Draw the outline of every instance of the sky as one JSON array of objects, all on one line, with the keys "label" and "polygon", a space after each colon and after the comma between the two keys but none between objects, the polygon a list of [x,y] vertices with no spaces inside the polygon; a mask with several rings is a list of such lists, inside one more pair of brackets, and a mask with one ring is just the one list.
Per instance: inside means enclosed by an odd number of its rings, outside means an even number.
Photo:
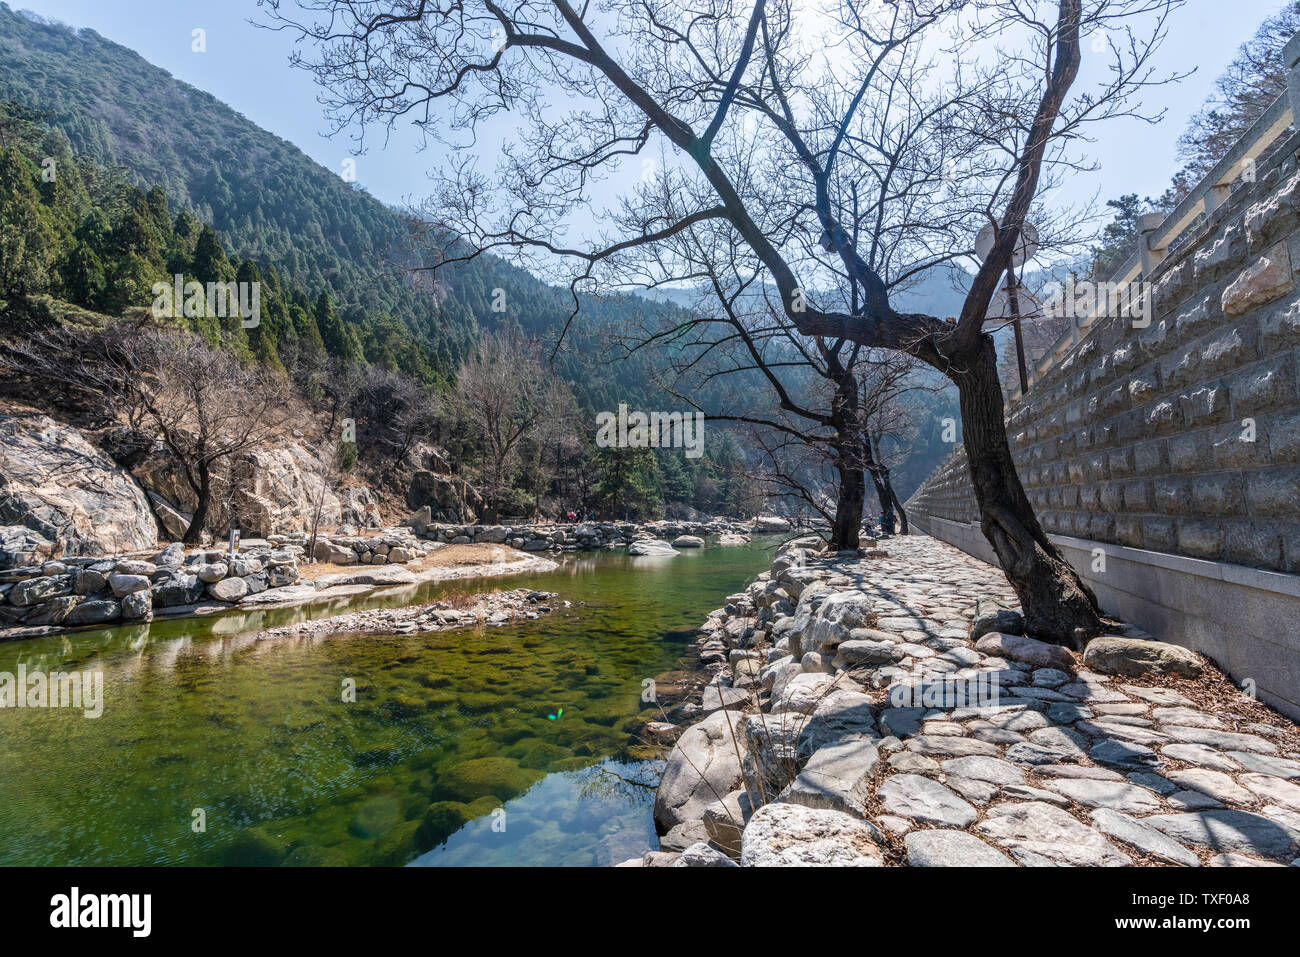
[{"label": "sky", "polygon": [[[353,145],[346,137],[323,137],[327,127],[311,76],[287,64],[293,46],[291,34],[254,28],[249,20],[266,21],[255,0],[8,0],[14,9],[26,9],[76,27],[89,27],[194,86],[207,91],[264,128],[288,140],[327,168],[340,173]],[[1196,73],[1177,84],[1146,90],[1142,100],[1148,113],[1168,107],[1168,116],[1157,126],[1123,118],[1107,126],[1104,138],[1088,147],[1088,155],[1100,165],[1096,172],[1073,177],[1064,198],[1079,204],[1098,196],[1102,201],[1125,193],[1155,196],[1163,192],[1178,165],[1174,146],[1188,119],[1212,91],[1213,82],[1241,44],[1252,35],[1261,21],[1281,8],[1283,0],[1190,0],[1172,18],[1168,39],[1158,54],[1157,66],[1163,73],[1196,67]],[[393,205],[421,199],[430,192],[426,173],[439,159],[434,151],[419,152],[417,136],[402,131],[384,149],[374,148],[354,159],[357,179],[373,195]],[[193,52],[191,39],[196,28],[206,31],[206,53]]]}]

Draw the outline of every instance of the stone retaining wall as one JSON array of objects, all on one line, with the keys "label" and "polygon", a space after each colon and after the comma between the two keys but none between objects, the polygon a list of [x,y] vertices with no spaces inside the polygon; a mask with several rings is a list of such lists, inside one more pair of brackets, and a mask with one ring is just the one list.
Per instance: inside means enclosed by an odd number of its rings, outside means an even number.
[{"label": "stone retaining wall", "polygon": [[[1295,161],[1300,135],[1277,149],[1272,167],[1261,169],[1256,183],[1244,183],[1153,272],[1154,306],[1150,326],[1135,329],[1130,319],[1106,318],[1008,411],[1010,442],[1026,490],[1048,532],[1105,543],[1292,573],[1300,572],[1300,303],[1294,276],[1300,264],[1300,172]],[[965,456],[960,449],[908,500],[908,515],[978,522]]]},{"label": "stone retaining wall", "polygon": [[[1044,527],[1096,592],[1104,610],[1136,623],[1158,636],[1209,654],[1240,682],[1251,682],[1263,700],[1293,717],[1300,713],[1300,641],[1290,623],[1300,616],[1300,323],[1300,298],[1294,277],[1300,264],[1300,170],[1296,163],[1300,134],[1285,141],[1253,183],[1243,183],[1151,273],[1155,297],[1149,326],[1135,328],[1131,319],[1105,318],[1008,410],[1008,432],[1021,479]],[[997,561],[981,533],[965,456],[960,447],[906,503],[915,526],[987,561]]]}]

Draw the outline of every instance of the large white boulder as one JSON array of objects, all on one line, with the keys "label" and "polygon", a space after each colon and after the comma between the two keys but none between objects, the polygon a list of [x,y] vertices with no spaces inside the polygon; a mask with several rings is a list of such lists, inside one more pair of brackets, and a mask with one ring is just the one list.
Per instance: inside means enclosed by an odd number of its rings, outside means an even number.
[{"label": "large white boulder", "polygon": [[660,539],[645,539],[632,542],[628,547],[628,554],[632,556],[671,556],[679,554],[668,542]]},{"label": "large white boulder", "polygon": [[742,761],[745,753],[744,714],[721,709],[685,731],[670,753],[656,793],[654,808],[654,819],[659,830],[665,832],[677,825],[690,821],[702,819],[708,806],[736,789],[742,779]]},{"label": "large white boulder", "polygon": [[24,526],[54,545],[55,554],[88,555],[152,549],[157,543],[158,527],[144,493],[133,477],[90,443],[78,431],[42,415],[0,415],[0,447],[5,451],[0,461],[0,526]]},{"label": "large white boulder", "polygon": [[870,823],[837,810],[815,809],[796,804],[774,803],[758,809],[745,826],[742,841],[741,866],[884,866],[880,833]]}]

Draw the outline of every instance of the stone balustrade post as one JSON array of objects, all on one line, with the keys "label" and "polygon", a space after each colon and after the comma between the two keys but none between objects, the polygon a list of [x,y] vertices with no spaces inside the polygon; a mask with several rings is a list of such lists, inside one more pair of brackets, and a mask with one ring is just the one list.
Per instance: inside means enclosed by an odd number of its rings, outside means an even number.
[{"label": "stone balustrade post", "polygon": [[1300,33],[1290,39],[1284,47],[1283,57],[1288,77],[1288,95],[1293,116],[1293,127],[1300,128]]},{"label": "stone balustrade post", "polygon": [[1152,248],[1152,240],[1155,232],[1163,223],[1165,218],[1164,214],[1156,212],[1141,215],[1138,222],[1139,240],[1139,248],[1143,278],[1149,280],[1154,269],[1164,259],[1166,251],[1164,248]]}]

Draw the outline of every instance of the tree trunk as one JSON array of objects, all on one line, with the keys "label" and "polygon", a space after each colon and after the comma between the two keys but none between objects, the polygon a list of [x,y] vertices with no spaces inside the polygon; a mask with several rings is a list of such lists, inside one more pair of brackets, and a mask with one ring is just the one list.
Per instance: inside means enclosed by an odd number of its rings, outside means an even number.
[{"label": "tree trunk", "polygon": [[860,420],[858,384],[855,375],[841,364],[838,353],[833,350],[826,353],[829,374],[836,387],[829,424],[834,428],[836,437],[833,446],[836,458],[835,467],[839,477],[836,508],[832,521],[831,551],[856,550],[860,547],[860,536],[865,498],[865,483],[862,452],[859,439],[861,424]]},{"label": "tree trunk", "polygon": [[907,515],[903,506],[899,500],[890,480],[886,476],[886,485],[888,493],[898,514],[900,535],[910,535]]},{"label": "tree trunk", "polygon": [[884,535],[892,524],[893,512],[893,499],[888,488],[882,478],[878,466],[872,465],[869,469],[880,506],[880,533]]},{"label": "tree trunk", "polygon": [[992,338],[983,334],[978,351],[953,364],[960,371],[950,374],[959,390],[963,438],[982,529],[1021,602],[1027,633],[1032,637],[1080,649],[1081,640],[1099,634],[1103,628],[1094,595],[1043,531],[1027,498],[1012,459],[1005,427],[1003,398],[996,367],[996,355]]},{"label": "tree trunk", "polygon": [[865,484],[862,470],[841,458],[838,462],[839,485],[830,546],[832,551],[855,550],[860,547],[860,533],[865,496]]},{"label": "tree trunk", "polygon": [[197,503],[191,522],[182,539],[184,544],[193,544],[198,542],[206,525],[211,497],[211,474],[209,464],[204,460],[200,460],[197,466],[200,478],[199,487],[196,492]]}]

